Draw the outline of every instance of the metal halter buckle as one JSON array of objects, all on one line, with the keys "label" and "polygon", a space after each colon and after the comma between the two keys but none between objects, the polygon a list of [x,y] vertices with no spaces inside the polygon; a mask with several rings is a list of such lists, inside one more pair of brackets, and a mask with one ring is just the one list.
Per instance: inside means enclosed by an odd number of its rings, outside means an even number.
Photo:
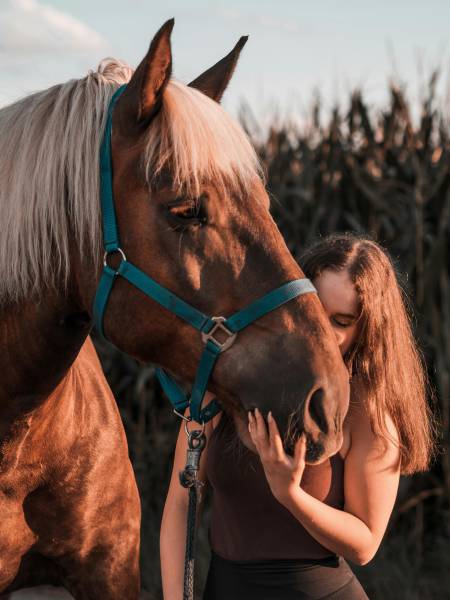
[{"label": "metal halter buckle", "polygon": [[[126,256],[124,252],[121,248],[117,248],[109,251],[105,251],[103,261],[104,267],[108,266],[107,261],[108,256],[118,252],[121,256],[122,260],[121,262],[126,262]],[[111,267],[109,267],[113,269],[117,272],[119,267],[115,268]]]},{"label": "metal halter buckle", "polygon": [[[208,333],[202,332],[202,339],[205,344],[210,340],[214,342],[220,349],[220,352],[224,351],[230,347],[233,343],[236,337],[237,333],[231,331],[223,324],[227,319],[219,315],[219,317],[212,317],[211,319],[215,324]],[[214,338],[214,333],[219,330],[224,332],[228,337],[222,342],[215,337]]]}]

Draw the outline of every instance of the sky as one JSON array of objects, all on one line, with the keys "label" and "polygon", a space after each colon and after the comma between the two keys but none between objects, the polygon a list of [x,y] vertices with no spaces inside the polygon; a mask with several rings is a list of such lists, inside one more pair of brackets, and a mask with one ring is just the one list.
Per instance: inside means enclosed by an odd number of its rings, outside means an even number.
[{"label": "sky", "polygon": [[223,101],[224,107],[236,115],[243,101],[248,103],[257,117],[263,120],[276,112],[280,117],[295,115],[300,119],[306,115],[315,93],[320,93],[325,112],[338,102],[345,106],[351,89],[362,88],[371,106],[381,107],[386,100],[388,78],[393,77],[407,86],[413,101],[420,96],[421,84],[435,66],[442,68],[439,90],[442,102],[446,103],[450,68],[449,26],[450,20],[450,2],[443,0],[270,0],[0,0],[0,107],[30,93],[69,79],[82,77],[107,55],[124,59],[135,67],[145,54],[153,35],[168,18],[175,17],[175,27],[172,35],[174,76],[187,83],[229,52],[241,35],[250,36]]}]

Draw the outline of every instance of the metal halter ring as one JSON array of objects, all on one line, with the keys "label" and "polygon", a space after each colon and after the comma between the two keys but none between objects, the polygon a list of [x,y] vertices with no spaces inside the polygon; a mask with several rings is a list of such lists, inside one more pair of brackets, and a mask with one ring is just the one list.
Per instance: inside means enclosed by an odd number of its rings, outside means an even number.
[{"label": "metal halter ring", "polygon": [[[236,337],[237,333],[231,331],[223,324],[227,319],[224,317],[221,316],[217,317],[212,317],[211,320],[215,323],[211,329],[207,332],[202,332],[202,339],[205,344],[210,340],[214,342],[220,349],[220,352],[224,351],[230,347],[233,343]],[[214,333],[219,330],[222,331],[228,336],[224,342],[220,342],[217,338],[214,337]]]},{"label": "metal halter ring", "polygon": [[[107,266],[107,257],[111,254],[113,254],[117,252],[121,254],[122,262],[126,262],[126,256],[123,250],[120,247],[113,250],[107,251],[105,251],[103,261],[104,267],[109,266],[108,264]],[[116,272],[119,269],[115,269]]]},{"label": "metal halter ring", "polygon": [[192,420],[191,417],[187,417],[185,416],[174,408],[173,411],[174,415],[175,414],[179,417],[185,421],[190,421]]},{"label": "metal halter ring", "polygon": [[[184,426],[186,434],[189,436],[190,433],[188,427],[188,423],[193,421],[192,417],[187,417],[175,409],[173,409],[173,412],[182,419],[184,420]],[[205,423],[204,421],[201,425],[202,428],[201,431],[203,434],[205,427]]]},{"label": "metal halter ring", "polygon": [[[187,436],[189,437],[190,433],[189,429],[188,428],[188,424],[189,420],[187,419],[185,419],[184,422],[184,428]],[[205,423],[204,421],[201,425],[201,433],[203,433],[205,428]]]}]

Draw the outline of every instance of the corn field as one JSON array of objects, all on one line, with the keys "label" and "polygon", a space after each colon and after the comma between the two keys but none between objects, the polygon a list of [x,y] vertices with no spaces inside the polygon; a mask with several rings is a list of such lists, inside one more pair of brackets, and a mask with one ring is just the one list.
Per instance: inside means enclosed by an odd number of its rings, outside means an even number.
[{"label": "corn field", "polygon": [[[336,108],[326,124],[322,124],[320,102],[313,107],[309,124],[300,129],[289,126],[273,126],[262,143],[259,135],[257,147],[267,172],[268,188],[272,198],[272,212],[293,255],[299,256],[302,248],[317,236],[334,231],[368,232],[390,251],[413,305],[415,332],[426,360],[433,391],[429,398],[439,422],[439,452],[430,471],[402,479],[398,497],[387,533],[375,558],[365,567],[352,566],[370,597],[376,600],[421,600],[450,598],[450,454],[449,450],[450,376],[450,291],[449,268],[450,180],[450,126],[442,110],[438,110],[435,89],[437,76],[434,72],[422,102],[419,122],[412,122],[406,93],[401,88],[391,87],[389,104],[376,114],[369,110],[361,93],[355,90],[346,111]],[[142,585],[156,598],[161,597],[160,588],[158,538],[161,515],[169,480],[172,456],[179,424],[154,382],[152,366],[141,366],[101,341],[96,341],[106,373],[120,406],[143,504],[142,547]],[[208,563],[207,529],[208,501],[198,539],[197,584],[201,590]],[[242,122],[252,136],[255,130],[254,119],[248,109],[242,113]]]}]

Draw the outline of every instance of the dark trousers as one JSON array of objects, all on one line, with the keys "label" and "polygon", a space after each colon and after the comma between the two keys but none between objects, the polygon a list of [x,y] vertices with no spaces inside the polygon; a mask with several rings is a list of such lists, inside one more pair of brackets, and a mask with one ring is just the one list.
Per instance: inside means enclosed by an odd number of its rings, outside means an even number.
[{"label": "dark trousers", "polygon": [[203,600],[369,600],[361,585],[345,560],[341,556],[315,560],[298,560],[230,561],[222,558],[213,552],[204,593]]}]

